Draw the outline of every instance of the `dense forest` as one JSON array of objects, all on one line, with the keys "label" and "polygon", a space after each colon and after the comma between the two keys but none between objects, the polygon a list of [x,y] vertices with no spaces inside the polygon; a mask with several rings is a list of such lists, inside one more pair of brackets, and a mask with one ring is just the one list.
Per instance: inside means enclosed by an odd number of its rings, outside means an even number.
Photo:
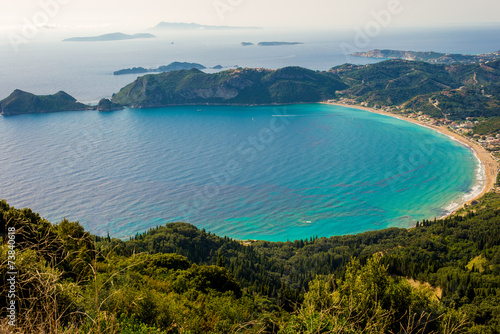
[{"label": "dense forest", "polygon": [[62,91],[52,95],[36,95],[16,89],[10,96],[0,101],[0,114],[4,116],[31,113],[44,113],[51,112],[74,111],[92,110],[96,108],[94,107],[77,102],[77,100],[68,94]]},{"label": "dense forest", "polygon": [[340,95],[373,106],[398,108],[407,112],[417,112],[421,111],[435,118],[442,118],[446,117],[452,120],[463,120],[469,117],[488,117],[499,116],[500,96],[499,84],[500,80],[500,60],[477,64],[465,64],[437,65],[424,62],[399,60],[390,60],[370,65],[343,65],[332,68],[332,72],[336,73],[350,87],[340,93]]},{"label": "dense forest", "polygon": [[489,53],[472,55],[470,54],[456,54],[432,52],[406,51],[385,49],[383,50],[376,49],[366,52],[356,52],[352,54],[352,56],[373,58],[390,59],[400,59],[418,61],[423,61],[434,64],[442,64],[465,63],[470,64],[496,60],[500,59],[500,51]]},{"label": "dense forest", "polygon": [[121,105],[142,108],[161,107],[175,105],[204,104],[265,104],[280,103],[321,102],[335,97],[335,92],[347,87],[336,75],[330,72],[314,71],[299,67],[287,67],[276,70],[240,68],[209,74],[196,69],[150,74],[137,78],[134,82],[121,89],[118,93],[113,95],[112,101]]},{"label": "dense forest", "polygon": [[[29,209],[16,209],[0,201],[0,212],[2,297],[12,291],[9,272],[16,271],[14,298],[1,298],[1,332],[25,333],[500,333],[500,194],[490,193],[476,203],[445,219],[418,222],[413,229],[393,228],[354,235],[310,238],[285,242],[250,241],[246,242],[220,237],[185,223],[172,223],[154,228],[125,241],[105,236],[92,236],[79,223],[65,220],[53,225]],[[15,299],[15,327],[10,326],[7,306]]]}]

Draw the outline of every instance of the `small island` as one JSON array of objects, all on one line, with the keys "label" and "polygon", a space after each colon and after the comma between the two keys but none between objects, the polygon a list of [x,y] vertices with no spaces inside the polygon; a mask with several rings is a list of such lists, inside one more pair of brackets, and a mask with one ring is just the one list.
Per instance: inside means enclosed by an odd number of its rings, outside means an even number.
[{"label": "small island", "polygon": [[34,113],[43,113],[69,111],[95,110],[95,107],[94,107],[77,102],[77,100],[63,91],[60,91],[53,95],[36,95],[16,89],[13,93],[3,100],[0,101],[0,114],[5,116],[10,115],[14,115]]},{"label": "small island", "polygon": [[62,40],[65,42],[95,42],[112,41],[127,40],[140,39],[144,39],[155,38],[156,36],[152,34],[148,33],[142,33],[131,35],[126,34],[118,32],[117,33],[113,33],[96,36],[84,37],[77,37],[69,38]]},{"label": "small island", "polygon": [[[147,69],[143,67],[135,67],[127,69],[118,70],[113,73],[114,75],[137,74],[151,73],[168,72],[182,70],[186,70],[195,69],[202,70],[207,68],[202,65],[197,63],[179,62],[173,62],[168,65],[159,67],[154,69]],[[219,64],[220,68],[214,67],[214,69],[218,69],[223,68]]]},{"label": "small island", "polygon": [[301,42],[284,42],[274,41],[272,42],[260,42],[259,41],[258,46],[279,46],[290,45],[294,45],[305,44]]},{"label": "small island", "polygon": [[243,42],[242,41],[241,46],[253,46],[254,44],[250,42]]},{"label": "small island", "polygon": [[97,111],[104,112],[115,111],[122,110],[125,108],[124,107],[118,104],[112,102],[108,99],[104,98],[100,100],[97,107]]}]

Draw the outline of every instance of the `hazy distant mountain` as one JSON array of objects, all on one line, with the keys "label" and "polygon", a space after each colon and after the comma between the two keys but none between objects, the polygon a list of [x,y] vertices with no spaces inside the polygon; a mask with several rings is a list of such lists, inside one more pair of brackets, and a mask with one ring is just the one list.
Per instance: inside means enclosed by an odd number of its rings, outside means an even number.
[{"label": "hazy distant mountain", "polygon": [[223,26],[203,25],[195,23],[191,23],[169,22],[161,22],[153,28],[153,30],[222,30],[245,29],[263,29],[260,27],[251,27],[229,26]]},{"label": "hazy distant mountain", "polygon": [[136,39],[155,38],[156,36],[152,34],[148,33],[142,33],[130,35],[118,32],[117,33],[113,33],[96,36],[84,37],[76,37],[65,39],[62,41],[79,42],[91,42],[104,41],[108,41],[127,40]]}]

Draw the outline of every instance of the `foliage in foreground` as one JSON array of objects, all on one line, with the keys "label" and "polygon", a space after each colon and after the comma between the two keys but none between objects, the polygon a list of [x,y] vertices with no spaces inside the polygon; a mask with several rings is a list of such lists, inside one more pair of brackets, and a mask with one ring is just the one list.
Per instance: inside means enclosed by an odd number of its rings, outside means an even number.
[{"label": "foliage in foreground", "polygon": [[[390,229],[351,236],[311,239],[280,243],[260,241],[249,246],[199,230],[188,224],[178,223],[156,228],[127,241],[92,236],[76,222],[63,221],[54,226],[28,209],[17,210],[0,201],[0,212],[2,296],[7,296],[7,227],[16,227],[17,307],[17,333],[366,333],[499,333],[500,326],[500,195],[489,194],[476,205],[445,220],[420,222],[415,229]],[[6,298],[0,300],[2,310],[0,331],[12,330],[5,320]]]}]

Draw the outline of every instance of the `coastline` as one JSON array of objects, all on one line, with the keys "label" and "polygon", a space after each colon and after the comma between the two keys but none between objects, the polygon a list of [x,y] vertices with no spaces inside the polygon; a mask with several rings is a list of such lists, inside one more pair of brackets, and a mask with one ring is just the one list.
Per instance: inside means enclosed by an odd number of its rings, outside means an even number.
[{"label": "coastline", "polygon": [[480,164],[479,173],[476,172],[475,181],[470,193],[463,197],[459,203],[455,201],[449,204],[445,209],[447,213],[438,219],[447,217],[455,213],[466,205],[469,205],[493,189],[496,182],[499,166],[498,161],[484,148],[471,140],[452,131],[447,127],[442,125],[438,126],[433,125],[414,119],[409,118],[391,113],[363,106],[333,102],[322,102],[322,104],[326,104],[364,110],[370,112],[395,118],[428,128],[447,136],[451,139],[456,141],[470,149]]}]

